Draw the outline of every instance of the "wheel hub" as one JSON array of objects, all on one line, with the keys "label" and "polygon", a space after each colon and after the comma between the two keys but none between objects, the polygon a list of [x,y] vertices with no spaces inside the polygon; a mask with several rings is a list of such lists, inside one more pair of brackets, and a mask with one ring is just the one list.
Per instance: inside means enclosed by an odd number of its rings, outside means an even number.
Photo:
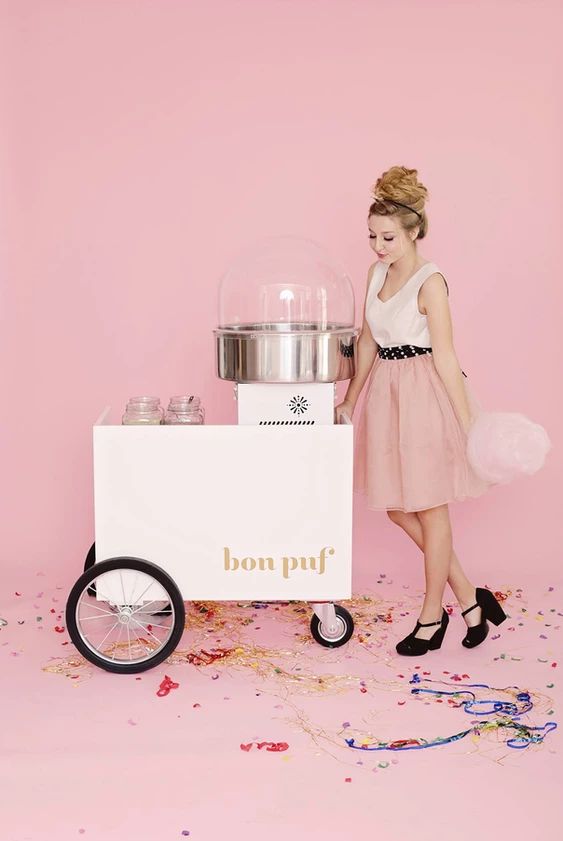
[{"label": "wheel hub", "polygon": [[118,617],[118,621],[123,624],[130,624],[133,610],[131,606],[125,606],[120,608]]},{"label": "wheel hub", "polygon": [[324,637],[329,640],[337,639],[341,637],[345,631],[345,625],[340,616],[336,616],[336,620],[335,624],[329,626],[321,625],[321,632]]}]

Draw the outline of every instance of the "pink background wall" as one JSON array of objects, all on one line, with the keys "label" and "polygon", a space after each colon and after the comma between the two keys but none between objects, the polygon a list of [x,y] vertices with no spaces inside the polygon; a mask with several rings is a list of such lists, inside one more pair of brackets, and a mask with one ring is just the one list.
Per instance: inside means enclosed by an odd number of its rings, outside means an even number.
[{"label": "pink background wall", "polygon": [[[235,415],[231,386],[215,378],[213,337],[218,279],[238,249],[264,234],[296,234],[319,240],[346,266],[356,289],[357,323],[361,317],[367,267],[373,259],[365,231],[370,188],[380,173],[395,163],[417,168],[430,193],[428,238],[419,245],[421,255],[440,264],[449,282],[458,356],[478,396],[488,408],[521,411],[546,426],[555,446],[542,473],[452,508],[457,550],[478,584],[499,585],[533,572],[547,576],[558,567],[562,534],[559,501],[561,462],[560,326],[561,322],[561,173],[560,58],[561,4],[553,0],[477,2],[353,2],[342,0],[180,2],[175,1],[2,2],[0,187],[2,545],[0,563],[12,581],[39,569],[53,568],[68,582],[79,573],[92,531],[91,424],[105,404],[121,406],[132,393],[168,395],[188,390],[201,395],[210,423],[233,422]],[[392,560],[399,580],[423,582],[419,552],[381,513],[370,512],[355,498],[355,576],[359,586]]]}]

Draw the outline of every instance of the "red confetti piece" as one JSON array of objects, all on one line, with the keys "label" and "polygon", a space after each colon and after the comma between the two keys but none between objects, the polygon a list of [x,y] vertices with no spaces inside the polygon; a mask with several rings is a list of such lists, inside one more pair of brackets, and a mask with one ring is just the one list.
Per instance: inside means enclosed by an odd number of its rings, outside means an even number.
[{"label": "red confetti piece", "polygon": [[557,668],[557,662],[553,662],[551,665],[551,667],[555,668],[556,666]]},{"label": "red confetti piece", "polygon": [[169,694],[171,689],[175,689],[179,687],[179,683],[174,682],[169,676],[165,675],[164,679],[161,683],[159,688],[156,694],[159,697],[163,697]]},{"label": "red confetti piece", "polygon": [[55,626],[54,630],[58,633],[64,633],[65,629],[63,626]]},{"label": "red confetti piece", "polygon": [[221,648],[213,649],[209,652],[202,649],[200,653],[190,652],[186,658],[187,662],[196,666],[205,665],[209,665],[213,663],[217,660],[223,659],[229,656],[234,650],[234,648],[227,649]]},{"label": "red confetti piece", "polygon": [[346,779],[345,777],[345,782],[350,783],[352,780],[352,778],[348,777]]},{"label": "red confetti piece", "polygon": [[282,742],[274,743],[276,742],[252,742],[247,744],[241,744],[240,747],[243,751],[249,752],[251,749],[253,744],[256,744],[257,748],[260,750],[266,747],[267,752],[279,752],[286,751],[289,747],[288,743]]}]

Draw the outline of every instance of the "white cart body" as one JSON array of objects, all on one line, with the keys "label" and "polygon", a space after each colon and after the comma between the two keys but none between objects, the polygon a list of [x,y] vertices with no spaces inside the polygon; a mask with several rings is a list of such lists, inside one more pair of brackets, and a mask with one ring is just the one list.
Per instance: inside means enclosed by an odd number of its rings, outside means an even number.
[{"label": "white cart body", "polygon": [[[353,429],[349,423],[303,427],[246,425],[130,426],[108,423],[109,409],[105,410],[93,429],[96,561],[123,556],[140,558],[159,565],[173,578],[185,600],[279,600],[332,601],[351,598]],[[119,601],[120,583],[117,572],[104,575],[104,595]],[[156,583],[142,598],[163,598]]]}]

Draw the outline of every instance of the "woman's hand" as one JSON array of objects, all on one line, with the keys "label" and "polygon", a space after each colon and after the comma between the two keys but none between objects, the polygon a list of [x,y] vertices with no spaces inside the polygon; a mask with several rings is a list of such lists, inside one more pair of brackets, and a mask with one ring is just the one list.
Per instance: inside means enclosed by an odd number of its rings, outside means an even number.
[{"label": "woman's hand", "polygon": [[334,423],[340,423],[340,418],[342,414],[346,415],[351,422],[353,413],[355,408],[354,404],[351,401],[345,400],[343,402],[335,407],[334,414]]}]

